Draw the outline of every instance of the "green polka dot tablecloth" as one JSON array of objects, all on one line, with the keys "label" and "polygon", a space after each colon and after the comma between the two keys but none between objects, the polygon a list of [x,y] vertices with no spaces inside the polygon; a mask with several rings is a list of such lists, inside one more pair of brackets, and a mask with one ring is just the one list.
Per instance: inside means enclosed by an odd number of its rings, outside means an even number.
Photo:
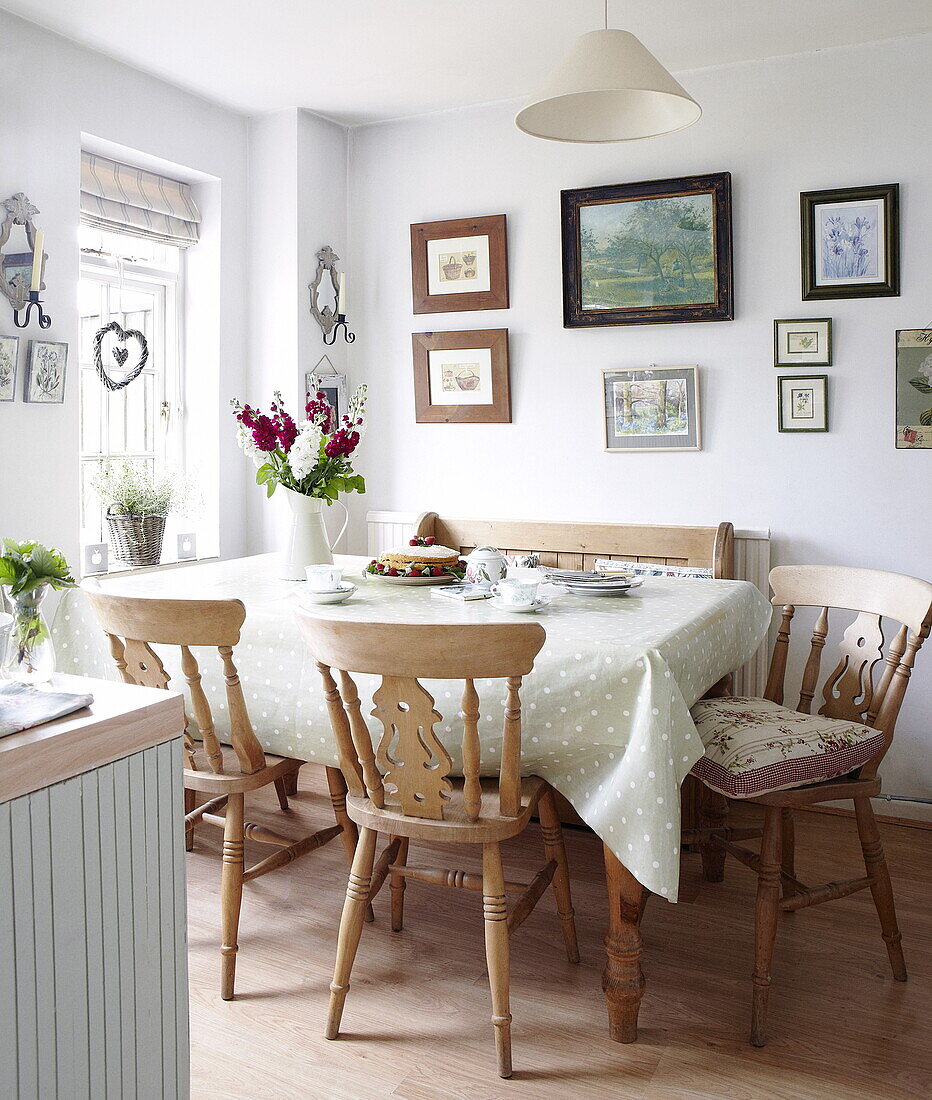
[{"label": "green polka dot tablecloth", "polygon": [[[679,865],[679,787],[703,749],[688,709],[720,678],[748,661],[765,638],[772,608],[761,592],[749,582],[650,577],[633,594],[621,597],[581,597],[554,590],[552,603],[535,617],[546,629],[548,638],[523,686],[523,772],[547,778],[645,887],[672,901],[676,900]],[[303,584],[277,579],[277,556],[269,555],[106,579],[107,589],[131,595],[242,599],[248,614],[235,655],[254,727],[263,746],[274,753],[322,764],[337,764],[318,671],[305,650],[293,616]],[[348,604],[311,609],[353,621],[448,623],[510,620],[515,617],[482,601],[462,603],[433,595],[431,588],[390,585],[361,575],[364,558],[339,558],[348,578],[360,586]],[[117,678],[106,642],[79,588],[63,595],[53,629],[59,671]],[[482,766],[484,774],[496,774],[502,741],[503,681],[477,681],[482,707]],[[428,681],[444,721],[437,728],[459,769],[461,682]],[[219,658],[203,650],[199,654],[204,685],[222,738],[225,726],[225,698]],[[183,685],[178,651],[159,651],[176,684]],[[376,678],[356,677],[364,705],[370,702]]]}]

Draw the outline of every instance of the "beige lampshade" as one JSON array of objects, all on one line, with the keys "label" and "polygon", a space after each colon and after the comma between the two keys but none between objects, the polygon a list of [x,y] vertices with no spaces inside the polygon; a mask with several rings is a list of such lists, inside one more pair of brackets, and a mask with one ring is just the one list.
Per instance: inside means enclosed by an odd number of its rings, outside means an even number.
[{"label": "beige lampshade", "polygon": [[597,143],[623,141],[670,133],[685,128],[700,119],[701,108],[673,77],[633,34],[622,30],[606,29],[586,33],[576,40],[565,59],[540,92],[518,112],[515,121],[519,129],[530,135],[565,142]]}]

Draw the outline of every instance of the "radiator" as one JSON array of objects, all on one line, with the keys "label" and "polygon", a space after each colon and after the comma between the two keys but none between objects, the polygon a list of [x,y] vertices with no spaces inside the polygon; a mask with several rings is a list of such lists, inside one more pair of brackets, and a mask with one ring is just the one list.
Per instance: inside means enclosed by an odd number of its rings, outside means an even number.
[{"label": "radiator", "polygon": [[[770,557],[771,545],[769,531],[755,530],[735,530],[735,575],[737,579],[748,580],[769,596],[768,578],[770,570]],[[405,543],[411,536],[419,514],[391,511],[368,511],[367,516],[368,540],[368,554],[373,557]],[[768,661],[768,646],[764,645],[749,662],[735,673],[735,694],[746,695],[761,695],[766,684]]]}]

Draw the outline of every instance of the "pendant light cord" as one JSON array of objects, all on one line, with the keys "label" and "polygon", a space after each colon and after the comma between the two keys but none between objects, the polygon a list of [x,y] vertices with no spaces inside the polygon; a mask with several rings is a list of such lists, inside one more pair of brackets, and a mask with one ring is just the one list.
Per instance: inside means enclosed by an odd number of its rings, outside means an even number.
[{"label": "pendant light cord", "polygon": [[608,28],[608,0],[604,0],[604,29],[607,30]]}]

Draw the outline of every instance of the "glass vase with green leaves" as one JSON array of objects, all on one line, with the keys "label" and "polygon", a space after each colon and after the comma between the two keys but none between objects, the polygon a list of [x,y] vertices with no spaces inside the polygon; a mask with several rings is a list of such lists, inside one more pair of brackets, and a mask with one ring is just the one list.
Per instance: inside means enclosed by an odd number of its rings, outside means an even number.
[{"label": "glass vase with green leaves", "polygon": [[5,605],[12,616],[6,648],[0,667],[0,677],[28,683],[39,683],[49,680],[54,672],[55,660],[54,649],[41,606],[49,591],[73,587],[75,583],[66,560],[60,551],[35,542],[19,542],[4,538],[0,558],[0,589],[3,593]]}]

